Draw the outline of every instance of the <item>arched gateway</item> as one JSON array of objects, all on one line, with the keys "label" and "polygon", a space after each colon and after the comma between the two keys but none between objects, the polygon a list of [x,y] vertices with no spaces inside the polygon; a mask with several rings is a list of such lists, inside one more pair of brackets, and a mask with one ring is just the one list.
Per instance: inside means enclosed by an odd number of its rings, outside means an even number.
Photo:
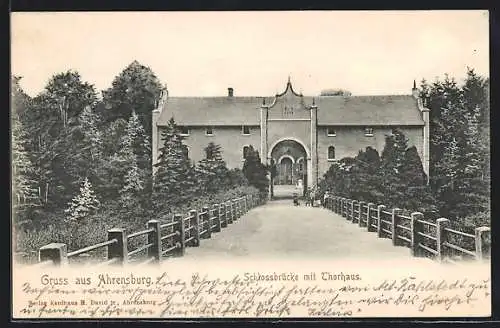
[{"label": "arched gateway", "polygon": [[307,163],[308,153],[303,144],[295,140],[289,139],[285,139],[275,143],[270,150],[271,165],[275,168],[271,177],[271,196],[277,193],[282,194],[293,192],[303,195],[307,189],[308,184],[307,173],[308,172]]}]

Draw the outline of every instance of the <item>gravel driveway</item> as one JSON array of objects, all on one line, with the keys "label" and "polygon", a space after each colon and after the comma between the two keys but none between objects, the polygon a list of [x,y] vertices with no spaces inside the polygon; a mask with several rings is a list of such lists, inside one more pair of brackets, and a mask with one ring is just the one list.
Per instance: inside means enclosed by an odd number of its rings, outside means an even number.
[{"label": "gravel driveway", "polygon": [[[219,233],[213,233],[211,239],[202,239],[200,247],[186,249],[186,256],[191,259],[216,257],[221,259],[228,258],[245,258],[250,257],[254,259],[263,258],[299,258],[340,259],[344,258],[355,259],[386,259],[402,260],[411,258],[410,252],[408,248],[392,246],[391,239],[377,238],[376,233],[366,231],[366,228],[361,228],[336,214],[323,208],[314,208],[302,206],[294,207],[291,200],[270,201],[267,205],[255,208]],[[427,259],[417,259],[428,261]]]}]

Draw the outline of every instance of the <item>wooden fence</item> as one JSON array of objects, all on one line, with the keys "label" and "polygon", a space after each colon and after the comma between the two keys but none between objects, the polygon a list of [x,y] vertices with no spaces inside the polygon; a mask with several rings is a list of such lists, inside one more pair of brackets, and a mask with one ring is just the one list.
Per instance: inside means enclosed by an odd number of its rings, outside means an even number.
[{"label": "wooden fence", "polygon": [[[174,214],[171,222],[162,223],[158,220],[151,220],[147,222],[146,229],[127,235],[126,230],[122,228],[116,228],[108,230],[108,240],[75,251],[67,252],[67,245],[63,243],[52,243],[39,248],[39,266],[50,265],[63,265],[69,263],[69,259],[75,258],[93,251],[105,248],[107,249],[107,259],[99,264],[104,265],[127,263],[141,254],[147,254],[139,264],[158,263],[165,257],[179,257],[184,255],[186,247],[199,247],[201,239],[211,238],[212,233],[216,233],[227,227],[252,208],[261,205],[263,200],[251,195],[228,200],[222,203],[204,207],[200,210],[190,210],[188,215]],[[143,236],[147,238],[145,243],[132,250],[128,249],[133,239]]]},{"label": "wooden fence", "polygon": [[342,216],[370,232],[376,232],[379,238],[391,238],[394,246],[404,246],[409,247],[413,256],[426,257],[431,257],[441,261],[455,263],[459,259],[473,259],[480,260],[490,258],[491,242],[491,233],[489,227],[477,227],[474,234],[451,229],[449,220],[445,218],[440,218],[433,222],[424,219],[424,215],[419,212],[414,212],[409,216],[402,215],[402,210],[397,208],[388,209],[383,205],[378,205],[336,196],[328,196],[322,206]]}]

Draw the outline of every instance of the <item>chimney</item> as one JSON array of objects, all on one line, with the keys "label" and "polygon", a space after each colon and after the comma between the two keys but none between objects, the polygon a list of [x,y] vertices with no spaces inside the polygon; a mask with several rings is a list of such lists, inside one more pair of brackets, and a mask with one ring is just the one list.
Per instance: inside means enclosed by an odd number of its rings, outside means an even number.
[{"label": "chimney", "polygon": [[233,97],[233,93],[234,91],[232,87],[229,87],[228,90],[228,97]]},{"label": "chimney", "polygon": [[415,98],[419,98],[419,92],[416,86],[416,82],[415,80],[413,81],[412,96]]}]

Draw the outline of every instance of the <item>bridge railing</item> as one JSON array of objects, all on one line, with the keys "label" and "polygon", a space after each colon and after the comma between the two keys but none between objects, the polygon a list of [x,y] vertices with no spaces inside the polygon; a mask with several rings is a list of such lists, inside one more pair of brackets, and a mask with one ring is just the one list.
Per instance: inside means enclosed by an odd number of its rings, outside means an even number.
[{"label": "bridge railing", "polygon": [[420,257],[430,257],[440,261],[454,263],[460,259],[471,259],[482,260],[490,257],[491,247],[491,232],[489,227],[477,227],[474,234],[468,233],[451,228],[449,218],[439,218],[434,222],[425,219],[423,214],[419,212],[414,212],[409,216],[404,216],[400,208],[387,209],[385,205],[378,205],[336,196],[328,196],[322,206],[344,217],[348,220],[362,228],[366,228],[368,232],[376,232],[379,238],[391,238],[393,246],[404,246],[410,248],[412,255]]},{"label": "bridge railing", "polygon": [[[133,262],[140,264],[159,262],[166,257],[180,257],[184,255],[186,247],[199,247],[201,239],[210,239],[213,233],[220,232],[234,222],[251,209],[262,204],[264,200],[251,195],[230,199],[222,203],[203,207],[199,210],[190,210],[186,216],[176,213],[170,218],[166,217],[162,219],[167,222],[163,223],[158,220],[151,220],[147,222],[145,230],[132,233],[127,235],[126,230],[122,228],[115,228],[108,230],[108,240],[77,250],[68,253],[66,243],[52,243],[39,248],[39,262],[35,266],[60,265],[68,264],[69,260],[96,250],[105,248],[107,252],[107,259],[97,264],[101,265],[122,264]],[[130,240],[141,237],[146,239],[145,243],[134,249],[130,249]]]}]

